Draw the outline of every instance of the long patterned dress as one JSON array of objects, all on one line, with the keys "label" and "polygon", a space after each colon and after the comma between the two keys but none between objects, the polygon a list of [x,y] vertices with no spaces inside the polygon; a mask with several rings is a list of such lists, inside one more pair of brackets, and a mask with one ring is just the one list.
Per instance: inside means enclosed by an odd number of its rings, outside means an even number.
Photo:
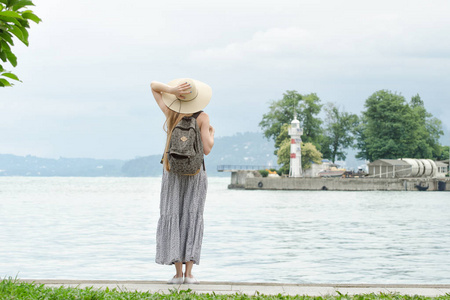
[{"label": "long patterned dress", "polygon": [[192,260],[195,264],[199,265],[204,226],[203,215],[208,185],[206,172],[202,167],[199,173],[193,176],[179,175],[163,170],[160,204],[160,216],[157,227],[156,241],[157,245],[155,263],[169,265],[179,262],[185,263]]}]

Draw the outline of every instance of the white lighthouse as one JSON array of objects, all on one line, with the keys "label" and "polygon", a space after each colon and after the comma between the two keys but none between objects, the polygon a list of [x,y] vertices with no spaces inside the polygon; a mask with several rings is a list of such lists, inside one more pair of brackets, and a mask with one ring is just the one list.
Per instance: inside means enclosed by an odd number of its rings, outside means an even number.
[{"label": "white lighthouse", "polygon": [[288,134],[289,134],[291,138],[290,161],[290,168],[289,177],[302,177],[301,151],[301,135],[303,134],[303,130],[300,126],[300,122],[297,119],[296,113],[294,111],[294,117],[288,130]]}]

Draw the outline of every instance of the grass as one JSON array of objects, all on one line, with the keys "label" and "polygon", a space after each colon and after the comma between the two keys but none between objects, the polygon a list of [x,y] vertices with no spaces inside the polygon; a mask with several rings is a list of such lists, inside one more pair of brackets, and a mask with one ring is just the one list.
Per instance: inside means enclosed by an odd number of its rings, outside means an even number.
[{"label": "grass", "polygon": [[55,288],[47,287],[43,284],[20,282],[17,278],[13,279],[11,277],[3,279],[0,283],[0,300],[8,299],[65,300],[70,300],[74,299],[81,300],[140,299],[172,299],[195,300],[222,299],[234,299],[238,300],[257,299],[263,300],[274,299],[285,300],[292,299],[353,299],[357,300],[362,299],[418,299],[450,299],[450,295],[448,292],[445,296],[433,297],[428,297],[416,295],[412,296],[395,293],[364,294],[350,295],[339,293],[335,296],[285,296],[280,294],[276,295],[265,295],[257,292],[256,295],[250,295],[239,293],[224,295],[218,295],[214,293],[196,293],[189,289],[185,290],[180,290],[172,289],[166,294],[134,291],[122,290],[118,288],[111,289],[107,288],[103,290],[87,287],[83,289],[70,287],[63,287]]}]

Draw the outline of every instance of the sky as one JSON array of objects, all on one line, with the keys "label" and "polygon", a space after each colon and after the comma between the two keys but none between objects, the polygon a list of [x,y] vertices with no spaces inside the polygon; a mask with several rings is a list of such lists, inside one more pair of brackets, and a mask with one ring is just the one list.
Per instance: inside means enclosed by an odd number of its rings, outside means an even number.
[{"label": "sky", "polygon": [[280,99],[286,90],[295,90],[302,94],[316,93],[324,103],[334,102],[346,111],[359,114],[364,108],[364,102],[375,91],[385,89],[400,93],[408,100],[418,93],[424,101],[428,111],[443,121],[444,130],[450,130],[450,0],[421,1],[387,0],[376,1],[290,0],[269,1],[152,1],[82,0],[72,1],[50,0],[34,0],[33,11],[44,20],[38,25],[31,23],[29,48],[16,41],[14,51],[18,58],[18,67],[4,66],[19,76],[23,83],[18,83],[12,88],[0,88],[0,154],[31,155],[50,158],[73,157],[132,159],[136,157],[163,153],[165,135],[163,130],[164,116],[151,95],[150,81],[168,82],[175,78],[188,77],[206,82],[213,88],[211,103],[205,108],[216,131],[216,137],[233,135],[237,132],[260,131],[258,124],[272,101]]}]

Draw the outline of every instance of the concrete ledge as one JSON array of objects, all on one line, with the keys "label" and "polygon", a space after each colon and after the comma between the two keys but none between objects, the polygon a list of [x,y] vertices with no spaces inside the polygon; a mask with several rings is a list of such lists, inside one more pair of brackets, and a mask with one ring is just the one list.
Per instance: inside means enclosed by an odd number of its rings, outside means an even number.
[{"label": "concrete ledge", "polygon": [[450,191],[450,179],[405,178],[317,178],[311,178],[307,177],[295,178],[284,177],[278,178],[272,178],[267,177],[263,178],[245,178],[244,186],[248,190],[309,190],[316,191],[320,190],[339,191],[417,191],[416,185],[424,184],[428,186],[428,191],[438,191],[438,182],[442,181],[446,182],[446,191]]},{"label": "concrete ledge", "polygon": [[261,294],[272,295],[308,295],[313,296],[334,295],[338,295],[338,291],[343,294],[347,294],[390,293],[397,293],[411,295],[434,296],[450,295],[450,284],[377,284],[331,283],[301,283],[297,284],[283,283],[234,282],[223,282],[201,281],[199,285],[181,284],[174,285],[168,284],[164,281],[108,280],[81,280],[59,279],[17,279],[21,282],[43,284],[49,287],[61,287],[59,286],[84,288],[91,286],[98,289],[115,288],[131,291],[170,293],[170,290],[183,290],[190,289],[194,292],[199,293],[233,294],[240,293],[250,295],[255,295],[257,291]]}]

